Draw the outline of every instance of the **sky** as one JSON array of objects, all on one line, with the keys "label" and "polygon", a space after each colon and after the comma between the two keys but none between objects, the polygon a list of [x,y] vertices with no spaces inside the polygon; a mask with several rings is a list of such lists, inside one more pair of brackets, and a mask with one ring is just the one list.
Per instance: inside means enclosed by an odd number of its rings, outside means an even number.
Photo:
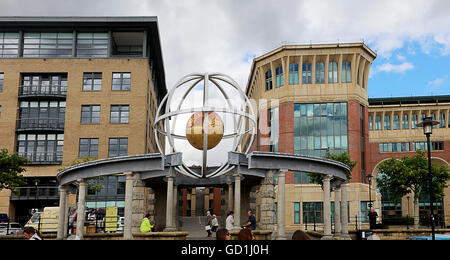
[{"label": "sky", "polygon": [[291,44],[363,42],[378,54],[372,66],[368,86],[368,98],[383,97],[437,95],[450,95],[450,0],[383,0],[371,1],[347,0],[165,0],[0,0],[0,16],[157,16],[158,20],[167,84],[169,89],[182,77],[193,72],[219,72],[229,75],[245,88],[253,59],[286,44]]}]

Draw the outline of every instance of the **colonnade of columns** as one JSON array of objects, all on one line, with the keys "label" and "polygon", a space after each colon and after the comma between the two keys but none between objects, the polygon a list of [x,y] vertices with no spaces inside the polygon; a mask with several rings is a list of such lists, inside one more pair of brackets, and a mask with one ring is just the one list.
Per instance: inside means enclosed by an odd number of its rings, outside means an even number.
[{"label": "colonnade of columns", "polygon": [[[347,195],[347,184],[343,183],[339,188],[334,189],[335,201],[335,236],[339,236],[342,239],[349,239],[348,228]],[[128,172],[124,173],[126,177],[125,192],[125,199],[124,230],[123,239],[128,240],[133,239],[132,231],[133,217],[133,182],[136,178],[136,173]],[[285,180],[287,170],[278,170],[278,191],[277,214],[276,232],[276,239],[286,239],[285,222]],[[240,229],[241,209],[241,186],[242,174],[234,173],[234,188],[232,183],[228,183],[228,211],[234,210],[234,229]],[[166,221],[166,232],[176,231],[176,204],[177,188],[174,184],[175,175],[168,175],[167,180]],[[324,187],[323,200],[324,232],[323,239],[332,239],[333,237],[331,230],[331,191],[330,187],[331,175],[325,175],[323,179],[323,189]],[[57,239],[64,239],[67,235],[68,211],[68,188],[65,186],[60,186],[60,203]],[[80,240],[83,239],[87,181],[83,179],[78,180],[79,186],[77,212],[78,217],[76,225],[77,229],[76,235],[76,239]]]}]

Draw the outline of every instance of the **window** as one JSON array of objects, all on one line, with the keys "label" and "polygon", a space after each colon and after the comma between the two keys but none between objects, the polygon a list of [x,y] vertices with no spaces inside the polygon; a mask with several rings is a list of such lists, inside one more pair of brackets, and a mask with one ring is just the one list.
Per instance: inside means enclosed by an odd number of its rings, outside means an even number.
[{"label": "window", "polygon": [[1,118],[2,107],[0,104],[0,116]]},{"label": "window", "polygon": [[22,74],[22,84],[19,88],[19,94],[22,95],[66,95],[67,91],[67,74]]},{"label": "window", "polygon": [[81,123],[84,124],[96,124],[100,123],[100,105],[82,105],[81,114]]},{"label": "window", "polygon": [[347,121],[347,103],[317,103],[315,104],[294,104],[294,153],[308,156],[325,156],[327,151],[331,153],[342,153],[348,150]]},{"label": "window", "polygon": [[283,86],[284,84],[283,74],[283,70],[282,66],[280,66],[276,68],[276,86],[277,88]]},{"label": "window", "polygon": [[[431,113],[430,116],[434,122],[435,120],[436,122],[436,115],[433,113]],[[433,128],[436,128],[437,126],[438,125],[433,125]]]},{"label": "window", "polygon": [[347,61],[346,61],[342,63],[342,83],[350,83],[351,81],[351,62]]},{"label": "window", "polygon": [[399,130],[400,128],[400,122],[399,115],[393,115],[393,130]]},{"label": "window", "polygon": [[112,90],[130,90],[131,78],[131,73],[113,73],[112,76]]},{"label": "window", "polygon": [[382,129],[381,124],[381,116],[376,116],[375,119],[375,130],[380,130]]},{"label": "window", "polygon": [[8,33],[4,32],[0,32],[0,57],[7,58],[13,58],[18,57],[19,41],[19,33],[15,32]]},{"label": "window", "polygon": [[72,57],[73,35],[72,31],[68,33],[58,32],[59,33],[54,32],[25,32],[24,35],[23,53],[23,57]]},{"label": "window", "polygon": [[0,73],[0,92],[3,91],[4,81],[4,73]]},{"label": "window", "polygon": [[412,114],[411,121],[411,129],[417,129],[418,127],[417,128],[418,120],[418,115],[416,114]]},{"label": "window", "polygon": [[391,126],[390,117],[389,115],[385,115],[384,118],[384,130],[391,130]]},{"label": "window", "polygon": [[370,131],[374,130],[373,129],[373,120],[372,122],[373,118],[372,116],[368,116],[369,130]]},{"label": "window", "polygon": [[302,68],[302,83],[305,84],[311,84],[312,82],[311,83],[312,68],[311,63],[303,63]]},{"label": "window", "polygon": [[299,202],[295,202],[294,205],[294,224],[300,224],[300,204]]},{"label": "window", "polygon": [[66,105],[66,101],[21,101],[20,104],[19,113],[18,128],[47,128],[64,129],[65,117]]},{"label": "window", "polygon": [[303,223],[323,223],[323,202],[303,202]]},{"label": "window", "polygon": [[122,156],[126,156],[128,153],[128,138],[110,138],[109,141],[109,151],[108,156],[111,157]]},{"label": "window", "polygon": [[316,84],[325,83],[324,76],[325,78],[325,67],[323,62],[319,62],[317,63],[316,64],[316,70],[315,74],[316,78]]},{"label": "window", "polygon": [[404,130],[409,129],[409,125],[408,114],[403,114],[402,123],[402,129]]},{"label": "window", "polygon": [[393,152],[406,152],[410,151],[410,143],[408,142],[405,142],[401,143],[380,143],[379,146],[379,151],[380,153]]},{"label": "window", "polygon": [[[413,142],[412,145],[412,151],[420,150],[425,151],[427,150],[427,143],[425,142]],[[444,143],[441,141],[437,141],[439,142],[431,142],[431,151],[440,150],[444,150]]]},{"label": "window", "polygon": [[80,138],[79,145],[79,157],[98,157],[98,149],[99,139],[97,138]]},{"label": "window", "polygon": [[338,63],[336,62],[329,62],[329,76],[328,82],[331,83],[338,83]]},{"label": "window", "polygon": [[268,70],[265,74],[265,85],[266,91],[271,90],[272,90],[273,86],[272,88],[272,74],[271,70]]},{"label": "window", "polygon": [[100,91],[102,86],[102,73],[98,73],[86,72],[84,73],[83,74],[83,91]]},{"label": "window", "polygon": [[447,127],[445,125],[445,114],[441,113],[440,112],[439,119],[439,128],[443,128]]},{"label": "window", "polygon": [[289,84],[298,84],[299,82],[299,76],[298,71],[299,67],[298,64],[294,63],[293,63],[289,65]]},{"label": "window", "polygon": [[19,134],[17,140],[17,153],[21,156],[29,159],[34,164],[59,164],[62,162],[62,158],[64,141],[64,134]]},{"label": "window", "polygon": [[307,172],[294,172],[294,184],[309,184],[311,183],[311,179]]},{"label": "window", "polygon": [[127,123],[129,122],[129,105],[111,105],[110,116],[110,123],[114,124]]},{"label": "window", "polygon": [[278,108],[272,108],[269,113],[270,131],[269,150],[269,151],[274,152],[278,152],[278,147],[279,127],[279,112]]},{"label": "window", "polygon": [[77,57],[108,57],[108,44],[109,40],[108,33],[77,33]]}]

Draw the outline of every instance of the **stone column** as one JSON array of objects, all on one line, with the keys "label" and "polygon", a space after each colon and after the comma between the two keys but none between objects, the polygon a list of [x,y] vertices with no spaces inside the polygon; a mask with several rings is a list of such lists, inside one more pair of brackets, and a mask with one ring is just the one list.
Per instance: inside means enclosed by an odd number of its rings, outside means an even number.
[{"label": "stone column", "polygon": [[280,170],[278,174],[278,192],[277,213],[277,226],[278,231],[277,240],[286,240],[285,225],[285,178],[287,170]]},{"label": "stone column", "polygon": [[332,176],[330,175],[325,175],[323,178],[323,200],[324,222],[324,226],[323,230],[324,234],[321,240],[328,240],[332,239],[331,228],[331,204],[330,187],[330,183]]},{"label": "stone column", "polygon": [[241,213],[241,175],[239,174],[234,174],[235,180],[235,185],[234,189],[235,193],[234,200],[234,229],[237,230],[241,229],[241,221],[240,217]]},{"label": "stone column", "polygon": [[345,183],[341,185],[341,224],[342,222],[341,229],[341,238],[345,240],[350,240],[350,237],[348,231],[348,217],[347,198],[347,184]]},{"label": "stone column", "polygon": [[335,202],[335,230],[334,235],[335,237],[339,237],[341,232],[341,220],[340,199],[339,201],[340,195],[340,190],[341,189],[337,188],[334,190]]},{"label": "stone column", "polygon": [[77,211],[77,223],[76,236],[76,240],[83,240],[84,236],[83,235],[84,231],[85,215],[85,207],[86,191],[87,183],[86,185],[86,180],[82,179],[80,179],[79,181],[78,179],[79,185],[79,189]]},{"label": "stone column", "polygon": [[174,198],[173,194],[174,190],[173,188],[174,180],[174,176],[175,175],[171,174],[167,176],[168,181],[167,184],[167,191],[166,210],[166,226],[164,230],[166,232],[171,232],[175,231],[175,229],[172,222],[173,218],[173,202]]},{"label": "stone column", "polygon": [[67,187],[62,185],[59,188],[60,195],[59,206],[59,217],[58,221],[57,238],[58,240],[62,240],[64,237],[64,225],[66,221],[67,209],[66,205],[67,195]]},{"label": "stone column", "polygon": [[125,198],[124,219],[124,228],[123,239],[126,240],[132,240],[133,238],[132,233],[132,229],[133,201],[133,186],[134,176],[132,172],[127,172],[125,173],[124,173],[126,177],[125,192]]},{"label": "stone column", "polygon": [[[275,227],[274,212],[275,214],[275,206],[274,175],[272,169],[266,172],[266,177],[262,180],[260,189],[261,203],[260,212],[261,210],[261,218],[259,222],[259,227],[264,230],[270,230],[274,231]],[[277,236],[274,232],[272,235],[273,238]]]},{"label": "stone column", "polygon": [[233,211],[233,187],[232,183],[227,183],[228,185],[228,210],[227,215],[228,213],[228,212]]}]

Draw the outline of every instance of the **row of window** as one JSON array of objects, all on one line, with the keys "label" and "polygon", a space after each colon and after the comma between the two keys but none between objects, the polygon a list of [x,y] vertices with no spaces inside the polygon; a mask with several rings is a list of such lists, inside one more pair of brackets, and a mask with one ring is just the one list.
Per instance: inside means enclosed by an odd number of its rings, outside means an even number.
[{"label": "row of window", "polygon": [[[20,34],[17,32],[5,33],[7,32],[0,32],[0,57],[9,58],[14,58],[20,55],[27,58],[47,57],[52,58],[58,57],[63,58],[72,57],[73,53],[72,50],[76,49],[76,57],[108,57],[109,53],[109,42],[112,41],[112,55],[124,55],[131,56],[142,55],[143,51],[143,44],[135,45],[116,45],[114,39],[110,39],[108,32],[77,32],[74,39],[74,32],[23,32],[23,39],[20,38]],[[19,44],[23,40],[23,52],[19,54]]]},{"label": "row of window", "polygon": [[[64,142],[64,134],[19,134],[17,138],[17,151],[20,156],[30,159],[33,163],[38,162],[46,163],[53,162],[58,163],[62,162],[62,157]],[[94,158],[98,157],[98,152],[99,138],[80,138],[79,143],[79,157],[89,157]],[[124,156],[128,154],[128,138],[109,138],[108,147],[108,157]]]},{"label": "row of window", "polygon": [[[129,122],[130,109],[128,105],[110,105],[110,124],[125,124]],[[81,112],[81,124],[100,124],[100,115],[101,105],[82,105]]]},{"label": "row of window", "polygon": [[[67,75],[50,74],[32,75],[25,74],[22,78],[21,94],[65,94],[67,90]],[[102,88],[102,72],[83,72],[83,91],[100,91]],[[131,89],[131,72],[112,72],[112,84],[111,89],[115,91],[127,91]],[[0,91],[3,91],[4,81],[4,73],[0,71]]]},{"label": "row of window", "polygon": [[[301,73],[302,80],[302,84],[312,84],[312,63],[303,63]],[[325,83],[325,64],[322,62],[317,62],[315,65],[315,82],[313,83],[320,84]],[[291,63],[289,66],[289,84],[294,85],[299,84],[299,64],[295,63]],[[347,61],[342,62],[341,83],[352,83],[351,72],[351,62]],[[329,62],[328,67],[328,83],[338,83],[338,62]],[[284,85],[283,67],[280,66],[275,69],[275,78],[276,82],[275,86],[278,88]],[[267,91],[273,89],[272,78],[272,70],[268,70],[265,74],[265,90]],[[358,78],[357,83],[360,84],[359,76],[358,72]],[[363,79],[363,87],[364,85],[364,77]]]},{"label": "row of window", "polygon": [[[409,114],[403,114],[400,122],[400,115],[393,115],[391,124],[391,115],[384,115],[384,125],[382,125],[382,115],[375,115],[375,122],[373,122],[373,116],[369,115],[369,130],[395,130],[418,129],[417,124],[426,117],[426,114],[421,114],[420,117],[421,120],[419,121],[419,114],[411,114],[411,125],[409,125]],[[435,113],[430,113],[430,115],[433,119],[438,121],[440,123],[433,128],[437,127],[442,128],[450,127],[450,120],[447,127],[445,123],[446,117],[446,113],[439,113],[439,119],[437,119]],[[448,115],[450,119],[450,113]]]},{"label": "row of window", "polygon": [[[426,142],[413,142],[411,143],[411,147],[409,142],[404,142],[400,143],[380,143],[379,146],[379,151],[380,153],[391,152],[407,152],[412,151],[423,150],[423,151],[427,150],[427,146]],[[433,151],[440,150],[444,150],[444,142],[440,141],[436,141],[438,142],[431,142],[431,150]]]}]

